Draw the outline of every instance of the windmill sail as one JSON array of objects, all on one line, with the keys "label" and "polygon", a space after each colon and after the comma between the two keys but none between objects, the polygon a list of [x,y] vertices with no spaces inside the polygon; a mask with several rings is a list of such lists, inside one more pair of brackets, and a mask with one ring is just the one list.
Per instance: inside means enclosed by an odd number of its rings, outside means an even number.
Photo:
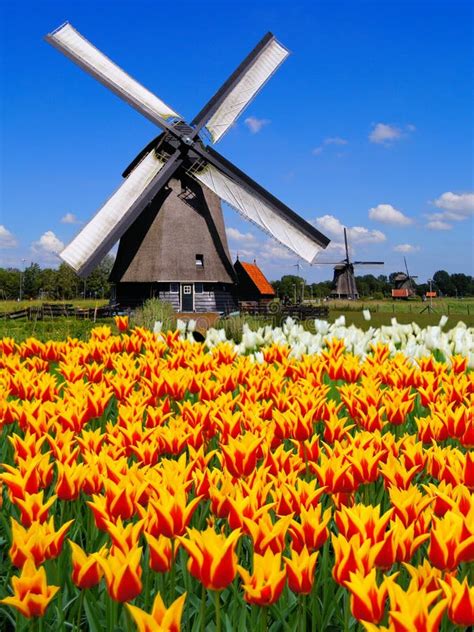
[{"label": "windmill sail", "polygon": [[181,163],[177,160],[171,158],[166,164],[152,151],[144,158],[88,223],[60,254],[61,258],[73,268],[80,276],[86,276],[100,261],[136,218],[147,204],[162,187],[171,176]]},{"label": "windmill sail", "polygon": [[[233,273],[228,254],[218,229],[218,212],[211,218],[214,202],[220,198],[305,260],[311,263],[322,248],[328,245],[329,239],[212,149],[205,146],[197,134],[206,126],[214,142],[219,140],[289,54],[270,32],[260,42],[189,125],[171,108],[121,69],[67,23],[47,36],[47,41],[165,131],[141,151],[124,173],[125,181],[59,256],[82,276],[89,274],[117,240],[123,238],[114,270],[119,284],[133,283],[146,285],[146,291],[154,292],[157,279],[170,285],[168,293],[173,294],[171,272],[158,274],[151,261],[146,265],[141,264],[148,255],[158,259],[152,238],[168,230],[168,243],[176,243],[176,238],[185,234],[179,230],[180,221],[170,209],[181,208],[181,215],[202,223],[202,240],[192,228],[186,233],[186,273],[176,263],[173,267],[177,275],[185,274],[188,285],[193,274],[198,274],[200,292],[205,281],[219,283],[213,291],[226,295],[232,292],[223,286],[232,281]],[[201,220],[183,209],[182,194],[190,188],[188,174],[194,178],[197,189],[187,201],[190,206],[197,205]],[[210,245],[206,252],[202,252],[204,240]],[[203,195],[201,185],[210,189]],[[225,274],[218,271],[224,266]],[[177,193],[178,184],[183,190]],[[209,266],[212,261],[221,263]]]},{"label": "windmill sail", "polygon": [[214,143],[224,135],[244,109],[249,105],[258,92],[288,56],[290,52],[269,32],[223,85],[221,88],[195,118],[191,124],[198,130],[205,126],[209,132]]},{"label": "windmill sail", "polygon": [[[233,178],[229,169],[230,163],[225,161],[227,174],[216,166],[209,164],[202,170],[191,172],[192,176],[209,188],[244,217],[254,223],[283,245],[308,262],[312,262],[316,256],[330,242],[321,233],[263,189],[246,177],[244,183],[240,177]],[[238,170],[234,168],[239,175],[243,175]]]},{"label": "windmill sail", "polygon": [[164,128],[165,119],[172,118],[181,118],[179,114],[169,107],[160,99],[125,72],[94,46],[68,23],[66,23],[47,36],[46,40],[86,71],[153,122]]}]

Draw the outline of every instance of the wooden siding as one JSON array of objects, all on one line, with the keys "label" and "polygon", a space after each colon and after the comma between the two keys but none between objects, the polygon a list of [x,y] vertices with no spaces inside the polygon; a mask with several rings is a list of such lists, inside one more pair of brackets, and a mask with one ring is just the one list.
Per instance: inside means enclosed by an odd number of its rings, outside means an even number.
[{"label": "wooden siding", "polygon": [[171,304],[176,312],[180,310],[180,296],[179,292],[177,293],[172,293],[168,291],[160,291],[159,289],[157,297],[161,300],[171,303]]}]

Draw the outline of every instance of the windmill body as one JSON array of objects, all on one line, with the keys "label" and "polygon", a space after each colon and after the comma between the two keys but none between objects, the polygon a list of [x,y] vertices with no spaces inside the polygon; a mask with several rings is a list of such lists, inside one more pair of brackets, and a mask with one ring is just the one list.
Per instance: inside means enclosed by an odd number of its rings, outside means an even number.
[{"label": "windmill body", "polygon": [[334,264],[327,262],[318,262],[317,265],[334,265],[334,273],[332,287],[329,297],[335,299],[344,299],[357,300],[359,296],[356,283],[354,271],[354,267],[363,265],[372,266],[377,266],[385,264],[381,261],[350,261],[347,233],[347,229],[344,227],[344,240],[346,257],[341,261]]},{"label": "windmill body", "polygon": [[340,264],[336,264],[334,268],[333,285],[330,295],[331,298],[336,298],[357,300],[359,296],[356,284],[353,265],[345,262]]},{"label": "windmill body", "polygon": [[393,278],[394,287],[392,290],[392,298],[397,299],[405,299],[416,296],[416,286],[415,279],[418,277],[410,275],[407,264],[406,258],[404,256],[404,260],[406,272],[398,272]]},{"label": "windmill body", "polygon": [[178,311],[222,311],[234,309],[237,298],[237,277],[230,258],[220,201],[225,201],[247,220],[253,223],[305,260],[311,263],[330,240],[205,143],[204,131],[217,143],[288,55],[288,51],[269,32],[188,125],[179,114],[128,75],[76,31],[68,22],[46,37],[47,41],[158,126],[163,132],[148,144],[124,172],[125,180],[60,255],[80,276],[86,276],[96,267],[114,244],[120,240],[116,260],[111,275],[116,301],[123,305],[137,305],[153,295],[171,301]]}]

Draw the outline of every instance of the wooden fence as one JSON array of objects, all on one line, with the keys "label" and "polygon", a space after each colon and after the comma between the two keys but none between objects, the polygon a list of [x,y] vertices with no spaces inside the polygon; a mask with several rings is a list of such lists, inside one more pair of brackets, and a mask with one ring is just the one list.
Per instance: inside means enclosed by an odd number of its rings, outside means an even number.
[{"label": "wooden fence", "polygon": [[301,320],[320,318],[327,318],[329,314],[329,307],[320,305],[319,306],[303,305],[290,305],[286,306],[276,301],[265,304],[260,304],[240,303],[240,313],[252,315],[259,315],[271,317],[277,317],[284,320],[288,317]]},{"label": "wooden fence", "polygon": [[0,313],[0,318],[14,320],[22,319],[31,320],[45,320],[64,317],[93,320],[112,317],[117,311],[117,306],[105,306],[93,308],[78,308],[71,304],[45,303],[46,304],[31,306],[23,309],[7,312]]}]

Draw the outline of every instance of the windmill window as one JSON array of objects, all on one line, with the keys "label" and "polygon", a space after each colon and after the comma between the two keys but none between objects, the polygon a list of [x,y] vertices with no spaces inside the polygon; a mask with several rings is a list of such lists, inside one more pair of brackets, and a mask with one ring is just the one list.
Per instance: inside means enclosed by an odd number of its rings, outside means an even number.
[{"label": "windmill window", "polygon": [[170,293],[178,293],[179,291],[179,284],[177,283],[170,283]]},{"label": "windmill window", "polygon": [[203,254],[196,254],[195,263],[196,263],[196,267],[201,268],[204,266],[204,258]]},{"label": "windmill window", "polygon": [[200,294],[203,293],[203,283],[195,283],[195,292],[196,294]]}]

